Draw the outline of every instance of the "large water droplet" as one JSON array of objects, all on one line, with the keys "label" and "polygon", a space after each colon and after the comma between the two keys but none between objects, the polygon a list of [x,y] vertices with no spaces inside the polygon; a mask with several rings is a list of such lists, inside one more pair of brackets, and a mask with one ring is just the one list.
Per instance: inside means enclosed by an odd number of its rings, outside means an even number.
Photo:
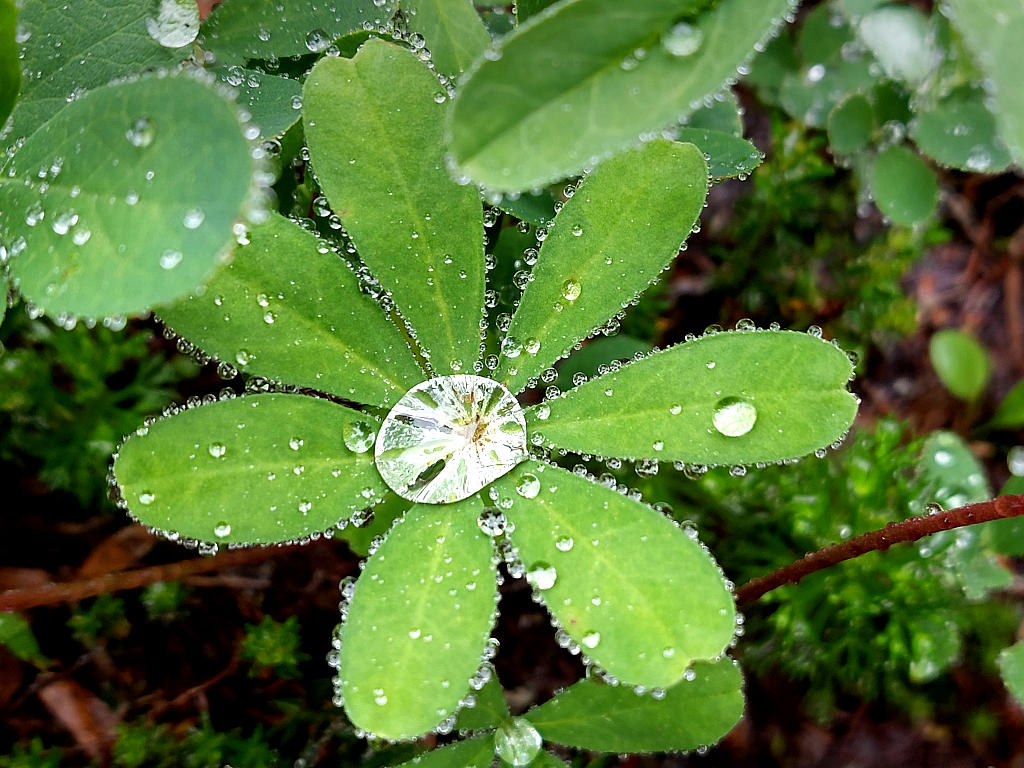
[{"label": "large water droplet", "polygon": [[217,523],[214,529],[214,534],[219,538],[223,538],[230,535],[232,529],[230,524],[226,521],[222,521]]},{"label": "large water droplet", "polygon": [[555,568],[546,562],[541,561],[533,564],[527,572],[526,576],[528,583],[536,589],[542,591],[550,590],[555,584],[557,580],[557,573]]},{"label": "large water droplet", "polygon": [[149,118],[145,116],[140,116],[130,123],[129,127],[126,131],[125,136],[132,145],[140,148],[149,146],[154,140],[156,131],[156,127],[153,121]]},{"label": "large water droplet", "polygon": [[216,458],[222,458],[226,453],[226,447],[223,443],[217,442],[209,444],[208,451],[211,457]]},{"label": "large water droplet", "polygon": [[348,423],[344,428],[343,433],[343,440],[347,448],[356,453],[364,453],[372,447],[376,438],[376,434],[371,425],[367,422],[360,420]]},{"label": "large water droplet", "polygon": [[704,38],[703,32],[695,26],[685,23],[679,23],[668,29],[661,39],[661,43],[667,52],[674,56],[685,57],[693,55],[700,47]]},{"label": "large water droplet", "polygon": [[539,493],[541,486],[539,479],[533,473],[524,473],[517,483],[516,488],[519,495],[525,498],[530,499],[535,498]]},{"label": "large water droplet", "polygon": [[415,386],[395,405],[382,424],[375,446],[376,467],[389,487],[404,498],[423,503],[450,503],[466,498],[508,472],[527,457],[525,415],[512,394],[498,382],[478,376],[462,374],[434,378]]},{"label": "large water droplet", "polygon": [[321,52],[327,49],[332,42],[330,36],[324,31],[320,29],[313,29],[305,36],[305,45],[308,50],[315,53]]},{"label": "large water droplet", "polygon": [[486,507],[478,518],[477,522],[480,529],[485,535],[493,538],[501,535],[506,530],[507,524],[507,520],[503,512],[495,507]]},{"label": "large water droplet", "polygon": [[518,768],[523,768],[531,763],[540,751],[542,744],[542,738],[539,733],[529,721],[520,717],[514,717],[504,721],[498,728],[494,735],[494,747],[496,756],[508,765]]},{"label": "large water droplet", "polygon": [[563,284],[562,295],[566,300],[572,302],[579,298],[581,294],[581,285],[579,281],[574,279],[569,279]]},{"label": "large water droplet", "polygon": [[588,631],[581,637],[580,642],[581,645],[589,649],[597,647],[600,642],[600,633],[595,631]]},{"label": "large water droplet", "polygon": [[748,433],[753,427],[757,418],[757,411],[755,406],[751,403],[736,397],[727,397],[720,400],[715,406],[712,419],[714,428],[721,434],[728,437],[737,437]]},{"label": "large water droplet", "polygon": [[144,491],[139,494],[138,499],[140,504],[145,505],[149,505],[153,503],[156,498],[155,494],[150,491]]},{"label": "large water droplet", "polygon": [[155,0],[152,11],[153,15],[146,19],[147,33],[161,45],[168,48],[179,48],[189,45],[196,39],[199,28],[199,15],[198,8],[194,0]]}]

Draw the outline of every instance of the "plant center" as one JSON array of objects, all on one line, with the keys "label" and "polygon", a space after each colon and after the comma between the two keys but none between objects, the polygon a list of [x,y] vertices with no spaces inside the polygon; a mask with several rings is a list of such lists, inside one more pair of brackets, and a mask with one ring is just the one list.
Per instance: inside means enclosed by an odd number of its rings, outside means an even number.
[{"label": "plant center", "polygon": [[378,434],[375,447],[376,466],[387,485],[403,498],[422,503],[452,503],[470,496],[508,472],[527,457],[525,416],[514,396],[497,381],[473,375],[454,375],[433,378],[410,389],[389,412]]}]

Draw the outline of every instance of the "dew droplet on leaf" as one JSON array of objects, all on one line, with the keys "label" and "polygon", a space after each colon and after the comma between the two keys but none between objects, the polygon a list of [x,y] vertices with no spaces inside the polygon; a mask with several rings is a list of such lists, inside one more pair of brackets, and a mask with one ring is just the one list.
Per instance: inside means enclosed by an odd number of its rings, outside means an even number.
[{"label": "dew droplet on leaf", "polygon": [[533,725],[526,718],[516,717],[505,720],[494,733],[494,746],[495,754],[501,761],[514,768],[523,768],[531,763],[539,753],[542,745],[542,737]]},{"label": "dew droplet on leaf", "polygon": [[713,413],[712,420],[714,428],[722,435],[729,437],[738,437],[746,434],[752,430],[757,418],[757,408],[751,403],[737,397],[725,397],[716,404]]}]

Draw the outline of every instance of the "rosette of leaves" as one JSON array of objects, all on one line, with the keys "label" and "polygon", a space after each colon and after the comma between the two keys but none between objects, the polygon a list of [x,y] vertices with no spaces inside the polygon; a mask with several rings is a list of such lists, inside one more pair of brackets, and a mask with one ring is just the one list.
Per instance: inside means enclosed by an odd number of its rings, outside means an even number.
[{"label": "rosette of leaves", "polygon": [[[926,715],[942,700],[941,689],[931,688],[954,664],[990,665],[1017,625],[1016,611],[1008,605],[984,599],[994,590],[1009,586],[1012,574],[997,562],[990,540],[996,528],[988,524],[934,534],[915,543],[861,556],[768,594],[747,615],[741,660],[757,674],[782,674],[807,686],[804,705],[817,716],[828,719],[845,696],[884,701],[910,712]],[[809,461],[787,469],[767,468],[738,480],[713,473],[683,489],[696,503],[678,511],[692,516],[694,509],[715,510],[700,522],[709,531],[728,530],[728,536],[709,538],[728,573],[740,581],[785,565],[803,554],[906,518],[992,498],[982,465],[954,433],[936,432],[924,439],[909,439],[902,425],[885,419],[869,430],[859,430],[842,450],[821,461]]]},{"label": "rosette of leaves", "polygon": [[[348,600],[337,639],[337,698],[358,728],[386,739],[413,738],[452,721],[482,664],[495,613],[497,546],[514,572],[523,571],[557,624],[590,660],[625,685],[671,691],[697,662],[719,659],[734,635],[734,606],[724,578],[706,549],[652,507],[543,460],[544,447],[644,461],[740,465],[799,457],[836,441],[851,424],[857,403],[846,387],[853,369],[844,352],[815,334],[743,329],[710,334],[655,354],[525,409],[513,397],[645,289],[674,258],[702,209],[709,182],[704,155],[693,145],[660,139],[606,161],[586,175],[551,223],[493,369],[480,361],[480,330],[486,285],[483,209],[476,188],[455,184],[444,167],[444,107],[434,75],[411,51],[373,38],[351,59],[327,57],[314,66],[304,85],[302,118],[313,172],[351,241],[324,242],[298,223],[276,215],[258,227],[201,293],[161,309],[161,319],[205,353],[271,382],[270,391],[203,404],[143,427],[120,446],[113,469],[124,503],[135,517],[152,527],[206,547],[264,544],[328,535],[376,503],[398,510],[399,521],[378,542]],[[460,423],[451,410],[419,397],[425,387],[465,385],[500,400],[514,459],[500,466],[469,466],[492,474],[453,497],[424,497],[385,471],[390,430],[433,426],[454,431],[472,423],[470,443],[489,425],[484,418]],[[439,459],[415,479],[421,488],[449,467]],[[686,744],[714,741],[724,733],[720,722]],[[339,254],[343,245],[361,259],[356,271]],[[415,419],[401,414],[411,401],[421,410]]]}]

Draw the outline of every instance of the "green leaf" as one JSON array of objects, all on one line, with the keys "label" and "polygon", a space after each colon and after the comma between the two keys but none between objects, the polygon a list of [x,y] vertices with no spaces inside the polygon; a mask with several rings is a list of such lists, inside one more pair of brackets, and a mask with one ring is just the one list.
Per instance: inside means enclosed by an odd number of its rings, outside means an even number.
[{"label": "green leaf", "polygon": [[475,707],[462,709],[459,713],[454,729],[461,732],[480,730],[496,727],[510,715],[501,683],[493,673],[491,677],[482,689],[474,693],[476,700]]},{"label": "green leaf", "polygon": [[542,190],[538,193],[528,192],[513,198],[509,196],[504,196],[499,204],[500,208],[523,221],[526,221],[536,226],[546,226],[554,216],[554,201],[550,193]]},{"label": "green leaf", "polygon": [[623,682],[636,685],[668,687],[681,680],[691,661],[718,657],[733,637],[735,611],[731,593],[725,588],[723,575],[705,549],[662,514],[609,488],[552,465],[528,460],[494,484],[510,526],[508,535],[537,594],[566,633],[581,646],[582,652]]},{"label": "green leaf", "polygon": [[647,458],[710,465],[768,462],[803,456],[834,442],[850,427],[857,410],[856,398],[845,388],[853,369],[845,354],[831,344],[808,334],[789,331],[738,331],[703,336],[625,366],[527,411],[529,430],[540,434],[544,442],[576,452],[633,458]]},{"label": "green leaf", "polygon": [[383,501],[374,505],[372,518],[369,522],[359,526],[351,525],[347,526],[340,532],[335,534],[335,538],[344,540],[352,552],[362,557],[367,557],[375,545],[374,540],[379,536],[385,535],[395,522],[405,515],[412,503],[396,494],[388,494]]},{"label": "green leaf", "polygon": [[1004,683],[1009,691],[1020,704],[1024,705],[1024,642],[1020,642],[1003,650],[996,660]]},{"label": "green leaf", "polygon": [[646,695],[638,696],[630,687],[609,685],[593,679],[582,680],[526,715],[546,740],[567,746],[599,752],[636,753],[690,750],[717,742],[738,722],[743,713],[742,677],[738,667],[729,657],[714,663],[696,663],[693,668],[694,676],[667,689],[662,700]]},{"label": "green leaf", "polygon": [[297,122],[300,117],[302,84],[298,81],[287,77],[276,76],[237,66],[216,68],[219,79],[238,90],[239,94],[238,102],[250,113],[252,123],[260,128],[260,137],[268,138],[280,135]]},{"label": "green leaf", "polygon": [[11,251],[10,274],[23,295],[44,311],[92,317],[139,312],[182,295],[197,287],[226,256],[234,223],[246,214],[252,194],[253,162],[233,104],[199,80],[184,76],[142,79],[96,89],[71,104],[28,139],[9,165],[10,179],[0,186],[0,235]]},{"label": "green leaf", "polygon": [[942,165],[976,173],[995,173],[1005,170],[1011,160],[1008,150],[997,134],[995,119],[985,106],[983,92],[975,89],[967,89],[954,93],[931,108],[917,111],[912,127],[912,135],[920,150]]},{"label": "green leaf", "polygon": [[994,111],[1002,140],[1006,143],[1018,165],[1024,165],[1024,90],[1020,86],[1020,73],[1024,68],[1024,54],[1018,42],[1024,37],[1024,10],[1018,0],[952,0],[940,5],[940,10],[947,15],[956,28],[963,36],[978,65],[985,75],[983,83],[994,103]]},{"label": "green leaf", "polygon": [[478,495],[458,503],[446,505],[414,505],[386,537],[358,579],[342,629],[339,673],[347,715],[356,726],[385,739],[406,739],[426,733],[455,712],[480,665],[495,613],[495,578],[491,541],[479,530],[476,521],[484,506]]},{"label": "green leaf", "polygon": [[402,764],[397,768],[491,768],[495,756],[493,738],[489,733],[475,738],[461,741],[425,752]]},{"label": "green leaf", "polygon": [[927,16],[917,8],[904,4],[888,4],[871,11],[861,18],[856,26],[858,37],[871,49],[889,78],[902,82],[913,88],[919,86],[937,66],[939,57],[932,40],[933,35]]},{"label": "green leaf", "polygon": [[524,0],[521,2],[517,1],[515,4],[515,11],[517,23],[522,24],[530,17],[542,11],[556,2],[556,0]]},{"label": "green leaf", "polygon": [[991,428],[1002,429],[1018,429],[1024,426],[1024,378],[1010,390],[1000,403],[987,426]]},{"label": "green leaf", "polygon": [[649,285],[676,254],[700,214],[707,191],[707,167],[700,151],[693,145],[658,140],[604,162],[587,176],[561,210],[540,250],[540,254],[508,332],[495,378],[503,379],[513,393],[525,388],[526,382],[568,352],[572,346],[618,312]]},{"label": "green leaf", "polygon": [[26,0],[18,20],[23,36],[29,35],[22,46],[22,70],[34,76],[23,79],[20,96],[10,124],[4,133],[9,141],[32,133],[47,120],[84,92],[123,77],[147,70],[174,67],[192,52],[190,47],[172,49],[161,46],[148,32],[147,26],[151,21],[157,4],[152,0],[77,0],[73,3],[53,3],[46,0]]},{"label": "green leaf", "polygon": [[219,544],[264,544],[292,540],[332,529],[337,523],[389,494],[373,465],[372,443],[359,453],[347,447],[346,439],[357,430],[375,434],[380,420],[326,400],[294,395],[266,394],[226,400],[181,412],[139,430],[124,442],[114,460],[114,474],[131,514],[146,525],[194,539]]},{"label": "green leaf", "polygon": [[28,620],[16,612],[0,612],[0,646],[5,647],[19,660],[30,663],[41,669],[49,666],[54,662],[42,653]]},{"label": "green leaf", "polygon": [[871,105],[863,95],[855,94],[847,98],[832,110],[828,119],[828,130],[830,147],[833,152],[839,154],[852,154],[864,148],[870,142],[874,125],[874,114]]},{"label": "green leaf", "polygon": [[466,71],[491,43],[489,34],[470,0],[401,0],[401,7],[408,16],[409,32],[418,33],[423,37],[437,71],[449,77],[454,77]]},{"label": "green leaf", "polygon": [[763,159],[762,153],[750,142],[733,134],[708,129],[685,127],[678,130],[676,137],[679,141],[693,143],[708,157],[708,174],[714,180],[744,176],[756,169]]},{"label": "green leaf", "polygon": [[932,215],[938,203],[939,191],[934,173],[914,152],[902,145],[893,145],[882,151],[875,160],[870,172],[869,180],[871,192],[880,211],[896,224],[911,226],[918,224]]},{"label": "green leaf", "polygon": [[934,333],[929,344],[929,353],[932,364],[940,380],[949,392],[960,399],[971,401],[977,399],[984,391],[988,384],[991,374],[991,362],[985,348],[971,336],[964,332],[951,329],[945,329]]},{"label": "green leaf", "polygon": [[640,136],[664,127],[692,111],[736,75],[736,70],[793,5],[789,0],[724,0],[689,24],[676,26],[681,16],[706,4],[701,0],[633,0],[574,0],[560,3],[525,24],[503,41],[500,58],[485,61],[462,85],[453,105],[451,151],[460,172],[493,188],[505,191],[530,188],[575,173],[605,157],[634,145]]},{"label": "green leaf", "polygon": [[561,389],[571,389],[573,374],[584,373],[588,378],[597,375],[601,365],[617,361],[624,361],[632,359],[639,353],[643,358],[654,349],[649,343],[620,334],[614,336],[600,337],[591,340],[578,352],[573,352],[557,369],[558,375],[553,383]]},{"label": "green leaf", "polygon": [[[997,520],[984,524],[982,538],[984,543],[994,551],[1003,554],[1017,556],[1024,556],[1024,517],[1019,516],[1011,518]],[[1000,491],[1000,495],[1018,495],[1024,493],[1024,476],[1016,475],[1011,475]]]},{"label": "green leaf", "polygon": [[364,22],[380,27],[391,20],[397,0],[352,1],[313,3],[303,0],[227,0],[215,8],[202,27],[199,41],[204,48],[214,53],[219,64],[236,64],[248,59],[269,59],[323,52],[335,40],[343,35],[363,29]]},{"label": "green leaf", "polygon": [[2,128],[15,105],[21,81],[21,69],[15,39],[17,24],[18,9],[12,0],[0,0],[0,128]]},{"label": "green leaf", "polygon": [[353,59],[325,58],[309,73],[304,90],[304,121],[312,162],[323,190],[351,236],[361,256],[418,334],[419,341],[439,374],[471,370],[479,354],[479,323],[484,293],[484,270],[482,209],[475,188],[455,184],[445,170],[442,142],[444,108],[434,100],[441,86],[411,52],[379,40],[369,40]]},{"label": "green leaf", "polygon": [[200,295],[178,301],[159,310],[162,321],[207,353],[247,373],[328,392],[356,402],[392,406],[407,390],[425,378],[417,365],[406,342],[376,302],[359,290],[358,280],[346,263],[322,241],[291,221],[276,214],[250,232],[250,245],[238,247],[234,261],[216,272]]},{"label": "green leaf", "polygon": [[742,111],[735,93],[730,89],[721,94],[717,94],[709,106],[705,106],[692,113],[686,121],[686,126],[690,128],[702,128],[731,134],[742,138],[743,128]]}]

